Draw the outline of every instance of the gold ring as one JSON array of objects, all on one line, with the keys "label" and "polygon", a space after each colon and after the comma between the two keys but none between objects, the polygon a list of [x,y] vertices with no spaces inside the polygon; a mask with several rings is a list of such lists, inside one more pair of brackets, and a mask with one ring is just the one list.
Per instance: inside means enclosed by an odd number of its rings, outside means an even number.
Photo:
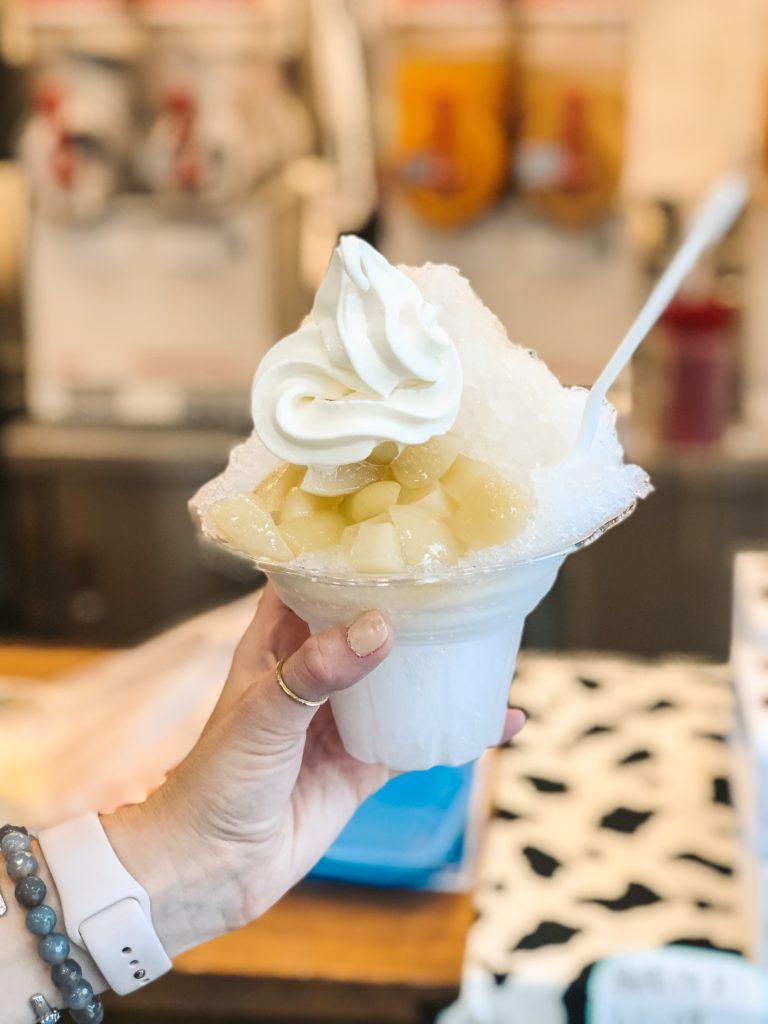
[{"label": "gold ring", "polygon": [[327,696],[319,700],[315,701],[304,699],[293,692],[286,683],[283,676],[283,667],[286,659],[284,658],[278,661],[275,668],[276,679],[279,686],[285,695],[293,701],[303,706],[311,708],[316,708],[325,704],[328,700]]}]

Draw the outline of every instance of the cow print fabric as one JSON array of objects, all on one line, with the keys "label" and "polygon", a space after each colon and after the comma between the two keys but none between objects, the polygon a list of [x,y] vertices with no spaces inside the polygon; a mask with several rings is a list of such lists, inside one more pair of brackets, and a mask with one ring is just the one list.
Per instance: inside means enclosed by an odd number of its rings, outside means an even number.
[{"label": "cow print fabric", "polygon": [[532,713],[524,733],[495,758],[492,787],[492,815],[486,835],[475,897],[477,916],[467,943],[466,968],[475,981],[484,973],[490,986],[555,989],[561,996],[570,1021],[582,1020],[584,983],[591,966],[614,951],[681,943],[742,952],[747,930],[737,891],[735,823],[729,795],[727,735],[733,707],[726,669],[683,662],[652,663],[594,656],[571,658],[529,655],[521,657],[510,702]]}]

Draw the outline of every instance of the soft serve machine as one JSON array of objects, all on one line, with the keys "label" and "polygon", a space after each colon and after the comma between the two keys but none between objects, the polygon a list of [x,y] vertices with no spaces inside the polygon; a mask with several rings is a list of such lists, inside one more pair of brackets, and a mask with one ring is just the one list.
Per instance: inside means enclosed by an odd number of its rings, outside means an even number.
[{"label": "soft serve machine", "polygon": [[[15,7],[15,51],[27,60],[29,110],[18,139],[18,156],[29,195],[22,278],[27,418],[7,425],[0,438],[12,551],[6,553],[12,628],[106,642],[122,642],[229,591],[200,565],[185,518],[185,500],[202,480],[219,470],[233,441],[249,427],[248,382],[263,350],[302,319],[339,231],[362,229],[373,210],[375,191],[364,72],[359,42],[342,0],[30,0]],[[350,91],[361,100],[351,107],[338,100]]]},{"label": "soft serve machine", "polygon": [[277,40],[269,34],[268,10],[251,3],[220,0],[211,4],[149,0],[132,11],[111,0],[105,3],[43,4],[34,25],[39,43],[31,87],[32,112],[21,138],[21,156],[33,194],[25,296],[28,334],[28,406],[34,417],[47,421],[158,423],[243,423],[244,385],[258,355],[302,310],[310,283],[301,279],[294,256],[298,190],[296,163],[314,151],[310,115],[298,94],[289,88]]}]

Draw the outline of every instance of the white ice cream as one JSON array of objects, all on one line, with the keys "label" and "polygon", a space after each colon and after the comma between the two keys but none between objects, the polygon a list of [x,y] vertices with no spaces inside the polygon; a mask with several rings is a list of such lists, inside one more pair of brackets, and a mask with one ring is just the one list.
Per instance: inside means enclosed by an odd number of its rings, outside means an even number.
[{"label": "white ice cream", "polygon": [[438,308],[426,301],[417,285],[363,240],[350,236],[342,238],[316,297],[312,312],[299,329],[275,345],[263,359],[253,380],[252,405],[255,428],[264,445],[279,458],[300,465],[344,465],[364,460],[378,444],[388,440],[404,445],[420,444],[451,429],[460,409],[463,379],[461,363],[448,329],[437,322]]}]

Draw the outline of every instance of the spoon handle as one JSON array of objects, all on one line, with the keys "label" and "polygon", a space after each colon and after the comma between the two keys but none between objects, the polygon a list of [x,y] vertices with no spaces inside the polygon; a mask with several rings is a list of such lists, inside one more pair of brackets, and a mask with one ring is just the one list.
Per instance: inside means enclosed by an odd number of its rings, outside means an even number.
[{"label": "spoon handle", "polygon": [[653,289],[636,319],[591,389],[586,404],[578,437],[571,455],[585,454],[590,448],[596,433],[602,405],[608,392],[639,346],[668,306],[673,297],[704,251],[723,237],[742,211],[749,196],[749,184],[746,175],[733,173],[723,178],[715,186],[698,211],[689,232],[677,253]]}]

